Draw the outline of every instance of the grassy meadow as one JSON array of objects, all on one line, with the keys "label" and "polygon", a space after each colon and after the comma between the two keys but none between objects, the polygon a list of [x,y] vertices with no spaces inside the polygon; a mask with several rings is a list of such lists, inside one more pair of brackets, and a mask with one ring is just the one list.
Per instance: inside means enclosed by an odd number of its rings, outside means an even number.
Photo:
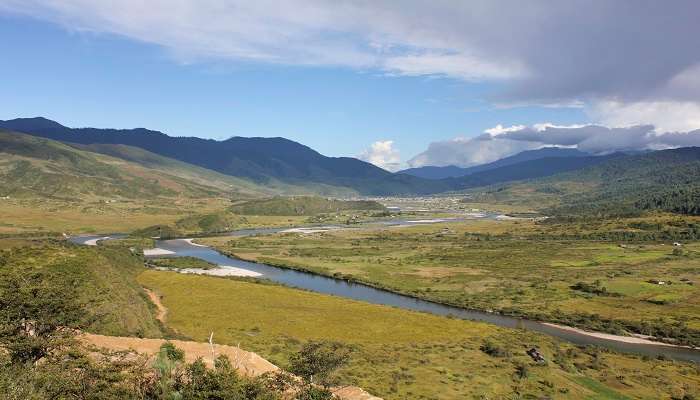
[{"label": "grassy meadow", "polygon": [[[486,324],[447,318],[365,303],[268,284],[239,280],[187,275],[149,270],[138,276],[139,283],[159,293],[168,312],[168,326],[187,336],[204,341],[213,331],[215,341],[255,351],[283,367],[288,355],[298,350],[304,341],[318,339],[341,341],[354,347],[352,362],[340,373],[345,384],[356,384],[385,399],[472,399],[509,398],[595,399],[666,399],[697,395],[700,387],[700,373],[697,366],[669,361],[650,360],[591,349],[580,349],[528,331],[505,329]],[[538,347],[549,361],[546,365],[534,363],[524,352],[534,346]]]},{"label": "grassy meadow", "polygon": [[[631,332],[672,337],[695,343],[700,337],[700,243],[684,243],[682,247],[674,247],[671,242],[624,242],[556,237],[577,233],[575,224],[544,226],[530,221],[481,221],[385,229],[360,229],[311,234],[283,234],[238,238],[210,238],[201,241],[241,258],[306,270],[365,283],[418,297],[469,308],[498,311],[617,333]],[[611,230],[615,223],[607,222],[599,231]]]}]

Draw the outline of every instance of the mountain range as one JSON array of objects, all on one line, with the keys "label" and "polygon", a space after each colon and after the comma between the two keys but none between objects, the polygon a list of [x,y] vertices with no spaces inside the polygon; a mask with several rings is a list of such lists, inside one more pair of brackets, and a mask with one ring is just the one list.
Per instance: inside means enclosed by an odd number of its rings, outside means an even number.
[{"label": "mountain range", "polygon": [[551,158],[558,157],[565,158],[590,156],[592,155],[572,148],[546,147],[541,149],[525,151],[492,162],[469,167],[460,167],[452,165],[448,166],[426,166],[407,169],[397,172],[427,179],[441,179],[459,177],[515,164],[522,162],[546,158]]},{"label": "mountain range", "polygon": [[257,184],[274,186],[281,183],[312,188],[316,191],[326,194],[351,191],[364,194],[389,194],[426,193],[448,189],[445,185],[438,183],[426,183],[417,178],[406,175],[395,175],[374,165],[354,158],[344,157],[326,157],[308,147],[284,138],[235,137],[222,141],[192,137],[172,137],[160,132],[141,128],[124,130],[88,128],[70,128],[50,120],[39,117],[0,121],[0,128],[29,134],[63,142],[86,145],[110,144],[138,147],[153,153],[232,176],[244,178]]},{"label": "mountain range", "polygon": [[[581,210],[588,204],[604,204],[615,198],[621,205],[644,201],[648,208],[660,207],[692,211],[700,172],[695,158],[700,152],[697,148],[658,151],[634,155],[618,153],[601,156],[590,155],[574,149],[548,148],[524,152],[486,164],[467,168],[449,167],[422,168],[392,173],[363,161],[347,157],[327,157],[301,144],[282,138],[255,138],[235,137],[222,141],[189,137],[172,137],[160,132],[141,128],[125,130],[86,128],[71,128],[41,117],[0,121],[0,177],[6,190],[54,196],[75,193],[119,194],[124,196],[167,195],[175,191],[193,197],[213,193],[224,197],[237,192],[237,197],[248,196],[313,193],[332,196],[365,195],[420,195],[467,190],[498,185],[505,194],[509,187],[528,187],[526,191],[561,195],[561,204]],[[441,176],[446,170],[448,175],[459,172],[462,176]]]}]

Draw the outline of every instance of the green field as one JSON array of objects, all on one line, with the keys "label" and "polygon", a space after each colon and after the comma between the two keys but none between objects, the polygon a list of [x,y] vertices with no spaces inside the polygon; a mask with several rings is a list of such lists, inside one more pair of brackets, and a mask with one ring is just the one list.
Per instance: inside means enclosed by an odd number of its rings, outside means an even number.
[{"label": "green field", "polygon": [[[418,297],[469,308],[499,311],[617,333],[628,331],[676,338],[700,344],[700,243],[685,244],[679,254],[670,243],[622,243],[609,241],[578,240],[550,237],[562,227],[543,228],[528,222],[476,221],[450,224],[377,230],[373,229],[337,231],[309,235],[285,234],[239,238],[216,238],[203,241],[237,257],[306,270],[365,283]],[[663,285],[649,283],[654,280],[665,281]],[[545,228],[549,237],[544,238]]]},{"label": "green field", "polygon": [[[304,341],[317,339],[338,340],[354,347],[352,362],[342,372],[343,382],[356,384],[386,399],[548,398],[561,399],[617,399],[621,398],[668,399],[672,396],[695,395],[700,387],[700,377],[697,367],[684,363],[650,360],[587,349],[583,350],[528,331],[502,329],[491,325],[441,317],[370,304],[273,285],[210,277],[182,275],[168,272],[146,271],[139,276],[139,282],[159,293],[168,312],[168,326],[196,340],[206,340],[212,331],[218,343],[237,345],[257,352],[284,367],[288,355],[297,350]],[[524,352],[535,345],[550,360],[547,365],[537,365]],[[479,349],[488,342],[503,353],[492,356]]]}]

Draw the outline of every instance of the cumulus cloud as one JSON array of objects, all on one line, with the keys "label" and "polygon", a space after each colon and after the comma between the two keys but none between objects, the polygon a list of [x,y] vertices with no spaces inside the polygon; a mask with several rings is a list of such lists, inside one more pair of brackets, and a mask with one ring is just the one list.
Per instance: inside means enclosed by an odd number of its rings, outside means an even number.
[{"label": "cumulus cloud", "polygon": [[414,167],[429,165],[443,166],[447,165],[470,166],[489,162],[527,150],[551,146],[576,148],[584,152],[595,154],[604,154],[619,151],[634,151],[648,149],[660,149],[693,146],[700,146],[700,129],[687,132],[672,132],[658,133],[653,125],[637,125],[625,127],[609,127],[598,125],[582,125],[560,126],[546,123],[531,126],[495,127],[487,130],[482,135],[467,139],[461,138],[431,143],[426,151],[409,160],[408,164]]},{"label": "cumulus cloud", "polygon": [[494,140],[485,140],[481,137],[475,138],[456,138],[445,141],[431,142],[427,150],[419,154],[408,161],[408,165],[412,167],[431,166],[444,166],[453,165],[465,167],[486,163],[523,151],[541,147],[541,145],[521,141],[504,139]]},{"label": "cumulus cloud", "polygon": [[368,148],[363,151],[358,157],[360,159],[371,163],[384,169],[391,171],[395,171],[399,170],[401,166],[400,157],[400,152],[393,147],[394,143],[392,140],[386,140],[384,141],[376,141]]}]

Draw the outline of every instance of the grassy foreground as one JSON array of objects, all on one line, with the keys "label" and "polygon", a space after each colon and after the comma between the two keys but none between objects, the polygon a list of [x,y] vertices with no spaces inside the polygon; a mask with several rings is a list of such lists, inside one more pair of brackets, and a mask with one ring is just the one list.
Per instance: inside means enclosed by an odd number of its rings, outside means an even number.
[{"label": "grassy foreground", "polygon": [[27,240],[23,241],[3,239],[0,243],[0,280],[15,280],[38,274],[45,274],[69,281],[75,288],[78,297],[77,301],[87,312],[84,329],[90,332],[117,336],[162,337],[164,333],[163,326],[155,319],[155,308],[137,282],[136,277],[144,268],[141,258],[133,255],[125,248],[109,248],[101,246],[79,246],[42,240],[36,241]]},{"label": "grassy foreground", "polygon": [[[202,241],[241,258],[292,267],[363,282],[414,296],[464,307],[523,315],[593,329],[622,333],[629,331],[664,337],[674,337],[689,343],[700,343],[700,243],[686,243],[681,247],[674,247],[671,240],[661,241],[625,242],[584,238],[594,233],[583,231],[577,232],[574,224],[542,228],[528,221],[468,221],[461,223],[378,230],[369,229],[338,231],[308,235],[282,234],[231,239],[225,238],[207,239]],[[610,226],[600,227],[600,234],[609,234]],[[571,235],[582,235],[579,240]]]},{"label": "grassy foreground", "polygon": [[[697,366],[667,361],[649,360],[590,349],[579,349],[527,331],[508,330],[485,324],[440,317],[354,301],[279,286],[226,279],[146,270],[138,278],[140,283],[160,294],[168,312],[168,326],[196,340],[205,340],[212,331],[218,343],[237,345],[256,352],[283,366],[288,355],[298,350],[303,341],[317,339],[338,340],[355,347],[352,363],[342,371],[343,379],[387,399],[448,399],[527,398],[588,399],[660,399],[681,398],[685,395],[698,395],[700,376]],[[536,365],[524,352],[536,345],[550,361],[547,365]]]}]

